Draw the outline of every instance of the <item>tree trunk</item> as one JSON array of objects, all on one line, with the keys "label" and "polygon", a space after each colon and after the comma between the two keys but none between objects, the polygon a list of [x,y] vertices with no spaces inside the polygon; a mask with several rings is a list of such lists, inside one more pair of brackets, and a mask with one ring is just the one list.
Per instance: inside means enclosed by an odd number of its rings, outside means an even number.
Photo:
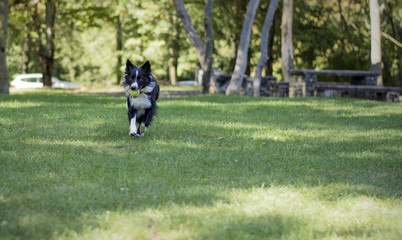
[{"label": "tree trunk", "polygon": [[381,42],[380,13],[380,8],[378,2],[378,0],[370,0],[370,10],[371,32],[371,63],[370,70],[372,71],[379,72],[380,74],[378,78],[377,79],[377,86],[383,86],[383,82],[381,74]]},{"label": "tree trunk", "polygon": [[2,0],[0,3],[0,57],[0,94],[9,94],[9,79],[8,70],[6,62],[6,53],[7,33],[8,21],[9,1],[7,0]]},{"label": "tree trunk", "polygon": [[274,16],[276,9],[278,1],[279,0],[271,0],[267,14],[264,23],[261,34],[261,38],[260,49],[261,55],[257,65],[253,82],[253,88],[254,96],[256,97],[260,96],[260,91],[261,81],[262,71],[267,60],[269,59],[268,54],[268,42],[270,29],[272,25]]},{"label": "tree trunk", "polygon": [[23,53],[22,64],[22,73],[25,74],[29,72],[30,53],[31,47],[31,39],[30,28],[31,22],[29,22],[25,27],[26,33],[24,39]]},{"label": "tree trunk", "polygon": [[55,32],[55,25],[58,7],[58,1],[54,2],[51,0],[47,0],[46,3],[46,44],[47,45],[43,46],[41,40],[42,33],[41,35],[40,20],[40,1],[37,2],[37,8],[35,14],[35,21],[36,31],[38,35],[36,43],[37,43],[37,48],[40,62],[41,66],[41,71],[43,75],[43,83],[44,87],[51,87],[52,85],[51,78],[52,80],[52,74],[54,58],[54,52],[55,48],[54,44]]},{"label": "tree trunk", "polygon": [[235,33],[232,33],[230,39],[231,46],[230,47],[230,54],[231,58],[229,63],[228,72],[230,74],[232,74],[235,67],[237,55],[237,51],[239,43],[239,35]]},{"label": "tree trunk", "polygon": [[281,48],[282,62],[282,73],[285,81],[290,82],[289,97],[293,97],[297,96],[296,91],[292,86],[292,80],[290,75],[289,70],[294,68],[293,61],[293,55],[292,32],[293,10],[293,0],[283,0],[283,7],[282,20],[281,29],[282,33],[281,40],[282,44]]},{"label": "tree trunk", "polygon": [[203,44],[200,38],[196,32],[194,27],[189,16],[184,4],[183,0],[174,0],[174,4],[179,16],[182,20],[186,31],[186,33],[192,45],[195,47],[198,58],[202,66],[204,65],[204,61],[205,49]]},{"label": "tree trunk", "polygon": [[[204,62],[205,66],[203,68],[204,72],[202,80],[201,92],[204,93],[208,93],[210,90],[210,84],[213,73],[212,65],[213,63],[213,7],[213,0],[207,0],[206,2],[204,20],[204,30],[205,28],[204,37],[205,51]],[[212,83],[211,92],[213,92],[215,88],[214,83]]]},{"label": "tree trunk", "polygon": [[168,62],[169,74],[169,79],[171,84],[173,85],[177,85],[178,81],[178,76],[177,71],[178,65],[178,61],[180,49],[180,35],[179,37],[180,31],[180,27],[176,16],[172,15],[169,20],[170,20],[171,28],[171,36],[169,40],[169,58]]},{"label": "tree trunk", "polygon": [[251,72],[251,60],[254,53],[254,50],[253,49],[249,47],[248,49],[247,58],[246,68],[244,74],[245,75],[250,76]]},{"label": "tree trunk", "polygon": [[226,91],[226,95],[235,94],[239,94],[244,74],[246,69],[247,63],[248,50],[250,41],[252,26],[255,16],[256,11],[259,4],[260,0],[250,0],[247,9],[246,15],[243,23],[242,30],[236,61],[236,65],[233,73],[228,87]]},{"label": "tree trunk", "polygon": [[45,72],[41,72],[43,73],[43,82],[44,86],[46,86],[51,87],[52,85],[51,78],[52,80],[52,74],[54,59],[54,52],[55,48],[54,44],[55,34],[55,25],[58,3],[59,2],[53,3],[53,1],[51,0],[47,0],[46,5],[46,39],[45,62]]},{"label": "tree trunk", "polygon": [[169,72],[169,78],[171,85],[177,85],[178,81],[177,71],[178,63],[178,58],[176,57],[171,57],[169,60],[168,64]]},{"label": "tree trunk", "polygon": [[391,71],[390,72],[392,64],[392,62],[388,60],[385,56],[382,56],[382,62],[384,66],[383,74],[385,78],[383,78],[384,83],[387,84],[392,85],[393,81]]},{"label": "tree trunk", "polygon": [[36,39],[36,48],[38,55],[39,62],[41,67],[41,71],[43,74],[44,70],[45,69],[42,69],[45,64],[44,57],[44,48],[41,41],[42,35],[40,25],[41,25],[40,12],[40,1],[37,1],[36,8],[34,12],[34,14],[35,30],[37,34]]},{"label": "tree trunk", "polygon": [[273,21],[269,31],[268,46],[267,45],[268,53],[268,59],[265,66],[265,76],[272,76],[273,72],[273,50],[275,31],[275,24],[277,16],[278,8],[276,8],[274,15]]},{"label": "tree trunk", "polygon": [[[209,87],[209,83],[211,79],[215,81],[215,77],[211,77],[213,73],[212,70],[212,57],[213,49],[212,22],[212,18],[213,0],[207,0],[205,9],[204,26],[206,27],[204,36],[205,36],[204,43],[205,41],[205,46],[202,42],[200,38],[196,32],[184,4],[183,0],[174,0],[174,4],[180,18],[181,18],[185,28],[187,36],[194,47],[195,47],[198,58],[202,68],[204,71],[202,84],[201,89],[203,93],[207,92]],[[216,92],[222,92],[222,90],[217,88],[218,85],[214,81],[213,85]]]},{"label": "tree trunk", "polygon": [[116,70],[116,81],[117,85],[120,85],[122,77],[122,74],[120,68],[121,68],[122,64],[121,52],[123,48],[122,38],[122,34],[121,25],[120,16],[116,16],[116,50],[117,54]]}]

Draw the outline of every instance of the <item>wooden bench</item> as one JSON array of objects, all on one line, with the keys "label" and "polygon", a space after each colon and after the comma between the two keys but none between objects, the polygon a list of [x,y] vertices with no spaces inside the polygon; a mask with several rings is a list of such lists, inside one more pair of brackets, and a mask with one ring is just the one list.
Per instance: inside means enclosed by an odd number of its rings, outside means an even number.
[{"label": "wooden bench", "polygon": [[314,96],[324,96],[329,97],[333,96],[359,98],[377,100],[393,102],[399,102],[399,97],[402,92],[402,88],[394,87],[365,86],[363,85],[340,85],[332,83],[318,82],[314,86]]},{"label": "wooden bench", "polygon": [[[278,82],[273,76],[262,78],[261,91],[261,96],[265,96],[286,97],[290,96],[291,90],[291,86],[296,87],[297,97],[316,96],[334,96],[360,98],[388,101],[399,101],[399,97],[402,92],[402,88],[390,87],[380,87],[376,86],[377,77],[379,76],[379,73],[367,71],[332,70],[323,70],[319,71],[315,70],[296,70],[294,69],[289,71],[293,77],[292,81],[296,81],[296,86],[290,82],[282,81]],[[350,83],[323,82],[317,82],[317,75],[342,76],[350,77]],[[252,78],[245,75],[243,79],[242,90],[242,94],[252,95],[253,91],[252,84]],[[226,89],[230,81],[231,75],[218,75],[217,78],[218,85],[224,89]]]},{"label": "wooden bench", "polygon": [[330,76],[336,76],[338,77],[343,76],[350,77],[350,84],[354,85],[375,86],[377,83],[377,79],[380,74],[381,73],[369,71],[340,70],[322,70],[300,69],[293,69],[289,70],[291,78],[289,89],[289,97],[303,97],[314,96],[314,87],[317,81],[317,75]]}]

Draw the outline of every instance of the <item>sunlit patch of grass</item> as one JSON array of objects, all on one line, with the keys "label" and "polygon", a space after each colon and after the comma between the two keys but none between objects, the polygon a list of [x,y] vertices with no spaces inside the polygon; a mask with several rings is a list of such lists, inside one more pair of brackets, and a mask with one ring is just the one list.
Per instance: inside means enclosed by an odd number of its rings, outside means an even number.
[{"label": "sunlit patch of grass", "polygon": [[[399,227],[401,221],[397,214],[401,211],[400,206],[378,201],[366,196],[354,196],[352,193],[357,190],[350,186],[343,186],[339,185],[309,189],[293,187],[260,187],[247,190],[235,189],[224,193],[228,198],[223,201],[219,201],[210,206],[177,205],[172,203],[158,209],[148,209],[134,213],[125,211],[105,212],[101,213],[95,217],[99,226],[94,229],[88,229],[80,234],[75,233],[67,234],[65,238],[74,238],[89,237],[90,239],[109,238],[134,239],[133,235],[143,238],[184,239],[188,238],[205,239],[240,239],[257,238],[261,239],[272,238],[289,238],[293,239],[308,238],[382,238],[385,231],[387,237],[396,238],[401,234]],[[337,189],[336,194],[350,191],[350,194],[338,195],[332,200],[323,199],[322,195],[333,188]],[[386,219],[391,219],[395,222],[388,223]]]},{"label": "sunlit patch of grass", "polygon": [[169,85],[161,84],[160,87],[161,91],[200,91],[200,86],[184,85]]},{"label": "sunlit patch of grass", "polygon": [[129,138],[128,133],[128,122],[123,98],[90,94],[48,90],[0,97],[0,238],[11,239],[206,239],[337,239],[342,238],[383,239],[400,239],[402,235],[401,169],[402,109],[400,104],[348,99],[320,99],[255,98],[239,96],[201,95],[177,99],[160,99],[158,114],[144,138]]}]

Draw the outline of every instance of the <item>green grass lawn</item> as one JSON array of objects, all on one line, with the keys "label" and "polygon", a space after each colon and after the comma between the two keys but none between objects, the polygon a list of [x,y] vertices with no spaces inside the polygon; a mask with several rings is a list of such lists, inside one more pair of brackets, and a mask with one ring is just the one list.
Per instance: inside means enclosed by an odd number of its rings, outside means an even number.
[{"label": "green grass lawn", "polygon": [[362,100],[317,98],[299,99],[277,98],[255,98],[240,96],[201,95],[177,99],[160,99],[158,115],[144,138],[129,138],[125,98],[82,93],[41,91],[0,97],[0,239],[402,239],[402,104]]}]

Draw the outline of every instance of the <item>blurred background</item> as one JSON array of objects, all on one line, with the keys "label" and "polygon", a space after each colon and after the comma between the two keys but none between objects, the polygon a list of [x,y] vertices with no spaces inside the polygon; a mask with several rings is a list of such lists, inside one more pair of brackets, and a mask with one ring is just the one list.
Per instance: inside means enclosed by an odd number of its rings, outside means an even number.
[{"label": "blurred background", "polygon": [[[147,60],[151,62],[154,75],[159,81],[176,85],[179,81],[194,80],[199,64],[195,50],[187,38],[183,25],[171,0],[104,0],[100,1],[80,0],[54,1],[58,9],[55,19],[55,27],[53,75],[59,79],[78,83],[87,86],[108,85],[119,85],[123,76],[125,63],[128,58],[138,66]],[[299,0],[294,2],[293,31],[294,59],[295,68],[310,69],[332,69],[369,70],[370,55],[370,27],[369,0]],[[38,42],[45,44],[46,40],[45,35],[39,33],[46,31],[46,1],[10,0],[10,6],[7,48],[7,62],[10,79],[21,73],[41,73],[41,66],[38,54]],[[236,54],[248,1],[242,0],[215,0],[213,13],[214,41],[213,69],[225,74],[231,74],[234,68]],[[402,86],[402,49],[386,37],[382,37],[382,45],[383,81],[385,86]],[[401,0],[381,0],[380,4],[381,10],[381,31],[401,43],[402,37],[402,15]],[[281,22],[282,2],[279,1],[268,44],[272,53],[262,75],[272,75],[281,81]],[[261,0],[253,26],[246,75],[253,74],[260,55],[260,33],[270,0]],[[186,8],[199,35],[203,38],[203,23],[205,0],[185,0]],[[328,78],[324,81],[334,81],[339,79]]]}]

